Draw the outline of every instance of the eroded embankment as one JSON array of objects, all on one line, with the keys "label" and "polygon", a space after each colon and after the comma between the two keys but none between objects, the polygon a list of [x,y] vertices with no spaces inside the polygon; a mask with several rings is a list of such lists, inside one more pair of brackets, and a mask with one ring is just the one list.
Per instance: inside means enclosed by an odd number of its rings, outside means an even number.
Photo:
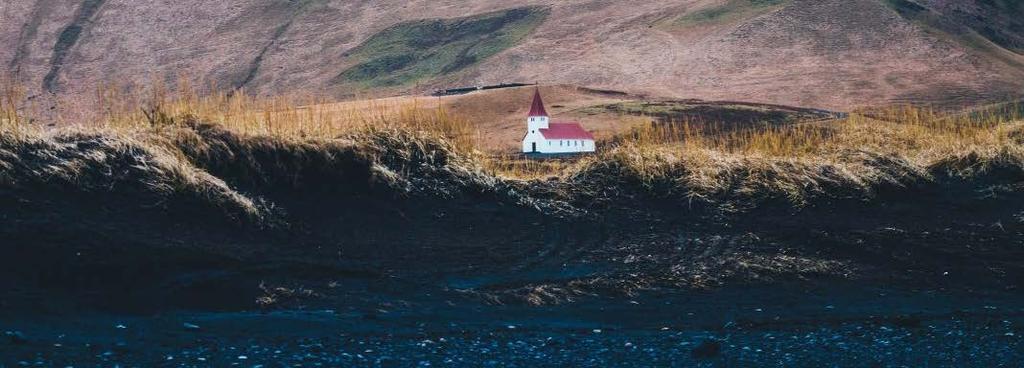
[{"label": "eroded embankment", "polygon": [[[625,148],[589,163],[564,180],[521,182],[495,178],[443,140],[403,131],[368,131],[333,140],[297,140],[240,136],[212,126],[194,124],[131,136],[106,133],[61,133],[50,136],[0,136],[0,233],[5,290],[15,305],[67,294],[83,302],[134,307],[248,308],[255,305],[344,298],[346,280],[403,280],[499,302],[559,303],[590,295],[614,296],[643,291],[718,287],[725,284],[815,282],[843,279],[942,287],[1015,288],[1024,275],[1020,260],[1024,253],[1024,173],[1016,150],[978,158],[968,155],[919,168],[903,158],[849,151],[841,166],[786,160],[754,163],[735,158],[699,167],[682,160],[660,162],[655,175],[624,162]],[[299,290],[274,285],[303,285]]]}]

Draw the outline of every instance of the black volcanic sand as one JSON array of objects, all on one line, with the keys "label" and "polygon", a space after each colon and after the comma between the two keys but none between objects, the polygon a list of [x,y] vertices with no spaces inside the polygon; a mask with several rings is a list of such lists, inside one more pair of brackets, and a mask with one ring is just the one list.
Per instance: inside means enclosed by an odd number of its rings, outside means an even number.
[{"label": "black volcanic sand", "polygon": [[630,298],[594,298],[574,304],[537,307],[484,305],[449,291],[424,289],[412,290],[360,296],[333,309],[285,310],[266,312],[168,312],[141,315],[86,312],[5,315],[0,322],[2,328],[21,332],[25,341],[5,344],[0,360],[2,366],[294,366],[639,366],[892,366],[1013,367],[1024,352],[1024,300],[1018,293],[984,294],[943,291],[894,291],[843,284],[798,290],[791,288],[729,288],[717,291],[669,294],[643,293]]},{"label": "black volcanic sand", "polygon": [[[876,225],[893,219],[876,216],[843,223],[818,213],[815,220],[792,214],[743,222],[767,221],[775,227],[755,234],[705,223],[698,229],[629,234],[588,223],[507,222],[503,231],[539,232],[541,240],[528,236],[487,242],[491,234],[444,233],[443,228],[483,229],[494,219],[479,214],[458,219],[458,226],[438,219],[414,228],[395,226],[371,234],[381,246],[346,253],[350,258],[315,261],[292,252],[260,253],[261,262],[161,251],[146,255],[116,249],[100,258],[114,266],[87,264],[39,267],[37,285],[19,283],[5,292],[0,330],[19,333],[1,342],[0,366],[374,366],[807,366],[889,366],[1012,367],[1024,356],[1024,295],[1018,291],[1020,234],[990,226],[951,223],[948,228],[928,231],[908,215],[897,226]],[[810,238],[828,257],[797,247],[781,256],[765,249]],[[261,307],[254,301],[269,294],[275,302]],[[809,263],[786,263],[787,257],[804,258]],[[301,248],[326,258],[314,245]],[[846,226],[876,230],[855,233]],[[971,217],[985,219],[983,211],[974,211]],[[461,246],[443,248],[445,240]],[[417,238],[425,247],[414,252]],[[821,233],[842,234],[837,240]]]}]

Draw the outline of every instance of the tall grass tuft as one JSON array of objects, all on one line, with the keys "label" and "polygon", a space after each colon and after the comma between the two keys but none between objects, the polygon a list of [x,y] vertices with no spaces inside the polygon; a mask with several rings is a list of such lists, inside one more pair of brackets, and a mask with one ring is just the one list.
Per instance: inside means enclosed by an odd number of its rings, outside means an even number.
[{"label": "tall grass tuft", "polygon": [[[250,136],[270,136],[287,139],[332,139],[359,131],[398,129],[435,135],[451,141],[456,147],[468,153],[474,149],[478,133],[468,120],[451,114],[443,108],[426,108],[415,99],[371,100],[339,103],[314,94],[295,94],[276,96],[253,95],[244,90],[225,91],[212,84],[195,82],[185,77],[179,77],[172,87],[160,79],[155,79],[148,84],[110,83],[97,86],[92,94],[56,99],[53,103],[55,113],[43,113],[33,118],[51,125],[66,127],[72,126],[128,133],[179,127],[191,121],[214,124],[235,133]],[[25,126],[26,116],[22,114],[28,104],[22,87],[11,80],[0,80],[0,92],[4,92],[0,107],[5,131]]]},{"label": "tall grass tuft", "polygon": [[0,77],[0,132],[15,134],[21,134],[26,127],[22,111],[23,107],[26,103],[26,96],[25,89],[19,84],[7,77]]}]

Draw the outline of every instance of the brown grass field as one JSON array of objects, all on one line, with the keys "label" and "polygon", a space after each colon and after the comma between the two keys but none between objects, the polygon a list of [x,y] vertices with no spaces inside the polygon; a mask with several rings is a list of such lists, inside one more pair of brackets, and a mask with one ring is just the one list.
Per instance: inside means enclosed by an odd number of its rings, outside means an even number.
[{"label": "brown grass field", "polygon": [[[200,93],[185,83],[172,89],[158,84],[139,94],[124,88],[98,89],[94,101],[65,101],[66,111],[47,116],[24,102],[23,89],[10,82],[4,86],[0,112],[3,135],[17,139],[43,139],[73,132],[128,137],[145,145],[159,144],[194,122],[212,124],[240,136],[317,144],[338,140],[360,140],[370,133],[390,132],[429,137],[450,143],[456,154],[466,157],[478,169],[504,179],[527,179],[549,177],[574,178],[610,168],[644,183],[669,182],[697,196],[730,190],[744,195],[764,191],[780,193],[795,201],[832,185],[865,192],[881,182],[901,182],[901,176],[924,175],[934,166],[951,163],[965,175],[995,164],[1023,165],[1024,155],[1021,110],[1017,103],[983,106],[969,110],[943,111],[919,107],[901,106],[859,110],[840,118],[799,121],[787,124],[750,124],[739,129],[712,121],[658,121],[649,117],[619,114],[575,115],[586,107],[637,99],[627,95],[608,95],[568,86],[543,86],[554,116],[587,118],[586,123],[605,143],[598,154],[571,160],[539,161],[521,159],[508,148],[517,145],[530,88],[485,92],[453,97],[408,97],[337,103],[299,96],[257,97],[241,93]],[[896,166],[888,168],[876,167],[880,159]],[[94,107],[88,110],[75,110],[84,104]]]}]

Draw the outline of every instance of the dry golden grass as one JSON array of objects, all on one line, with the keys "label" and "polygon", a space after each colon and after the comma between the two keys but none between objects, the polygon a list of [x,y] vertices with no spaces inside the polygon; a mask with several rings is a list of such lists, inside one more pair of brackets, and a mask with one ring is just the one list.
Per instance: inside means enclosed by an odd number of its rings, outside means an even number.
[{"label": "dry golden grass", "polygon": [[1021,107],[1015,104],[1006,104],[971,110],[940,113],[930,109],[908,106],[899,106],[852,113],[841,119],[805,122],[789,125],[770,125],[724,128],[716,124],[683,122],[669,124],[653,123],[626,134],[619,145],[652,148],[670,148],[680,152],[692,153],[709,150],[722,154],[783,158],[797,158],[818,157],[844,149],[858,148],[878,152],[923,155],[934,155],[941,149],[958,151],[964,148],[991,144],[1002,145],[1009,131],[1014,130],[1021,118]]},{"label": "dry golden grass", "polygon": [[111,84],[97,87],[92,97],[71,100],[61,99],[52,102],[55,112],[48,112],[26,101],[23,88],[9,80],[0,79],[0,113],[3,117],[4,131],[38,129],[45,125],[130,134],[179,127],[192,120],[213,124],[243,136],[266,136],[287,139],[333,139],[357,132],[400,129],[440,135],[468,153],[474,149],[477,132],[475,127],[463,118],[450,115],[446,109],[421,106],[415,99],[375,100],[335,103],[314,95],[254,96],[242,90],[226,92],[211,85],[198,88],[186,78],[180,78],[173,89],[158,79],[146,86],[127,84]]},{"label": "dry golden grass", "polygon": [[754,197],[763,196],[784,197],[799,204],[815,194],[836,192],[869,193],[880,185],[902,185],[911,180],[928,180],[934,170],[945,169],[960,176],[983,172],[993,165],[1024,167],[1022,107],[1012,104],[989,106],[967,111],[942,111],[906,106],[857,111],[841,119],[782,125],[728,127],[688,122],[650,124],[604,143],[598,154],[571,160],[532,161],[513,155],[490,156],[481,152],[478,128],[465,117],[455,116],[440,106],[426,107],[407,101],[336,104],[314,96],[251,96],[240,90],[229,94],[205,87],[206,93],[186,82],[180,82],[173,90],[158,82],[144,88],[133,86],[109,86],[98,88],[94,100],[65,102],[64,106],[89,106],[74,113],[35,117],[21,89],[12,83],[0,83],[0,122],[3,134],[19,134],[38,129],[40,119],[56,120],[59,126],[85,126],[114,134],[134,136],[171,131],[190,121],[209,123],[239,135],[307,142],[387,135],[409,137],[408,133],[444,140],[483,173],[506,179],[525,180],[559,177],[571,181],[609,174],[675,195],[694,197],[738,196]]},{"label": "dry golden grass", "polygon": [[26,125],[23,119],[23,115],[20,111],[21,106],[25,105],[26,96],[25,91],[21,86],[6,79],[0,77],[0,131],[4,134],[15,134],[20,132]]},{"label": "dry golden grass", "polygon": [[243,89],[229,93],[210,88],[213,92],[200,94],[189,84],[181,82],[173,94],[161,84],[156,84],[145,94],[126,92],[138,89],[108,88],[98,91],[96,106],[103,108],[99,120],[103,125],[117,129],[132,129],[179,124],[183,117],[214,124],[243,135],[325,139],[335,138],[358,130],[401,128],[442,133],[461,147],[469,149],[475,132],[467,121],[450,115],[443,109],[422,108],[414,101],[389,103],[372,100],[362,103],[348,103],[341,108],[327,100],[313,95],[293,95],[266,97],[249,95]]},{"label": "dry golden grass", "polygon": [[581,180],[592,180],[596,177],[628,178],[662,194],[706,198],[782,197],[796,204],[804,203],[811,197],[822,194],[837,196],[870,196],[879,186],[904,186],[933,179],[933,174],[939,171],[964,177],[985,172],[994,167],[1024,169],[1024,122],[1019,105],[1008,104],[956,112],[940,112],[923,108],[904,106],[852,113],[843,119],[811,122],[782,126],[766,126],[741,129],[718,129],[713,126],[682,123],[673,125],[655,124],[635,131],[617,145],[583,161],[572,172]]}]

